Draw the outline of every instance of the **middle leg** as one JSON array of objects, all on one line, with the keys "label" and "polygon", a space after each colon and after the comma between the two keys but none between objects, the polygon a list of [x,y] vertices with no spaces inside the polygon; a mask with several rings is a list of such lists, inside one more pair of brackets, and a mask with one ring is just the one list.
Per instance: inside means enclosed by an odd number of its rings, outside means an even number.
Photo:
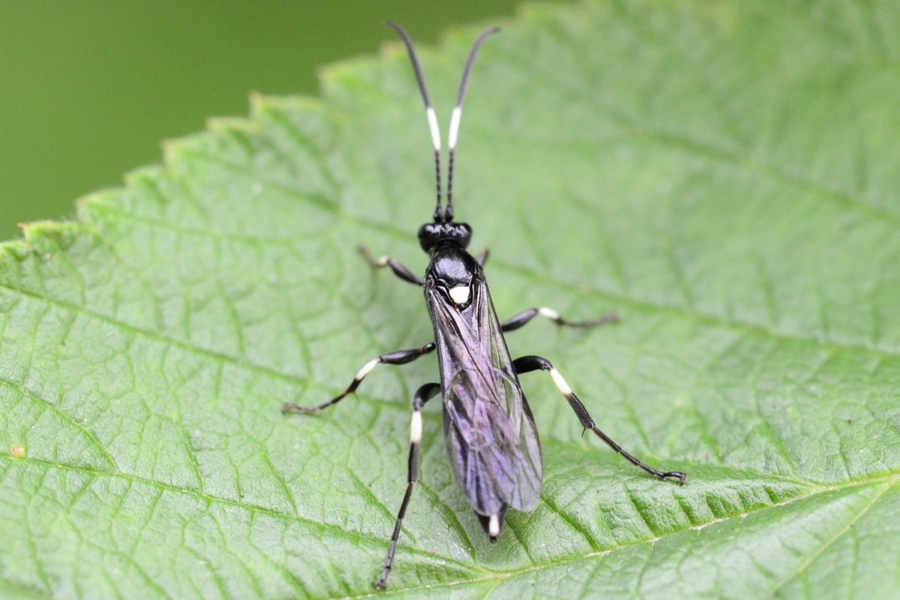
[{"label": "middle leg", "polygon": [[398,365],[407,363],[433,351],[436,347],[433,341],[420,348],[394,351],[379,356],[371,360],[362,367],[344,392],[328,401],[314,406],[301,406],[294,403],[283,403],[282,414],[292,413],[307,414],[319,411],[329,407],[337,403],[347,396],[354,393],[367,374],[380,364],[387,364]]},{"label": "middle leg", "polygon": [[599,326],[608,323],[619,321],[618,313],[612,312],[591,320],[574,322],[563,319],[556,310],[545,307],[534,307],[521,312],[506,320],[501,325],[502,332],[508,332],[520,328],[537,316],[542,316],[552,321],[559,326],[563,327],[582,328],[587,328]]}]

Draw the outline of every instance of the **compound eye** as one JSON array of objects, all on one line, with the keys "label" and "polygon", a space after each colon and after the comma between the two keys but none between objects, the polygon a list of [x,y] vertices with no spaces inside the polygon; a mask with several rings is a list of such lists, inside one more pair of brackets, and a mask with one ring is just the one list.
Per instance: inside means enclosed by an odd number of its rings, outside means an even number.
[{"label": "compound eye", "polygon": [[423,251],[428,252],[436,245],[440,237],[440,232],[439,225],[428,223],[421,226],[418,232],[418,238]]},{"label": "compound eye", "polygon": [[455,225],[454,232],[454,236],[459,242],[464,249],[468,247],[471,239],[472,231],[471,227],[465,223],[460,223]]}]

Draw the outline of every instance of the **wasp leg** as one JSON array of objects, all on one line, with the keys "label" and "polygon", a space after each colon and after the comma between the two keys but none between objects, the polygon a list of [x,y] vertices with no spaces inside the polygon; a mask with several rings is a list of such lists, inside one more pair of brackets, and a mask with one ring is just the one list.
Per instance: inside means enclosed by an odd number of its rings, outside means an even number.
[{"label": "wasp leg", "polygon": [[559,326],[563,327],[582,328],[587,328],[594,327],[613,322],[618,322],[619,318],[618,314],[613,311],[602,316],[591,320],[574,322],[563,319],[558,312],[552,309],[544,307],[534,307],[521,312],[506,320],[501,325],[502,332],[508,332],[520,328],[530,321],[535,317],[539,315],[549,319]]},{"label": "wasp leg", "polygon": [[385,589],[388,576],[391,570],[404,516],[411,498],[412,492],[419,475],[419,453],[423,430],[421,409],[429,400],[440,392],[440,385],[436,383],[429,383],[420,387],[415,394],[413,404],[413,411],[410,426],[410,448],[408,462],[408,482],[405,494],[397,516],[383,570],[377,579],[373,582],[373,586],[378,589]]},{"label": "wasp leg", "polygon": [[431,342],[420,348],[401,350],[383,354],[371,360],[362,367],[344,392],[328,401],[314,406],[302,406],[292,403],[284,403],[282,409],[283,414],[292,413],[306,414],[316,412],[329,407],[337,403],[345,397],[355,392],[357,388],[366,376],[370,372],[379,364],[385,364],[398,365],[408,363],[435,350],[435,343]]},{"label": "wasp leg", "polygon": [[396,260],[388,256],[382,256],[377,259],[374,258],[366,246],[361,245],[358,249],[368,264],[374,269],[382,268],[386,266],[390,267],[393,272],[397,277],[413,284],[421,286],[423,282],[405,266]]},{"label": "wasp leg", "polygon": [[626,451],[597,427],[585,407],[571,389],[562,376],[547,359],[537,356],[525,356],[514,361],[513,366],[518,375],[537,370],[547,370],[559,390],[563,394],[585,429],[589,429],[599,437],[615,451],[636,466],[661,479],[671,478],[677,480],[682,486],[687,479],[686,473],[675,471],[661,471],[644,463]]},{"label": "wasp leg", "polygon": [[489,248],[484,248],[474,256],[479,265],[483,267],[486,263],[489,257]]}]

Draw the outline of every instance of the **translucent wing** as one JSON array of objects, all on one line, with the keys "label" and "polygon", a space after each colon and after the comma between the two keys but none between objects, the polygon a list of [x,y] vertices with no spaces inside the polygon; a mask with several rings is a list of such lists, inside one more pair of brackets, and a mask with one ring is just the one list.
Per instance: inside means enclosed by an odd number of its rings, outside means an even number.
[{"label": "translucent wing", "polygon": [[444,426],[445,440],[455,476],[475,512],[484,516],[503,512],[507,506],[523,511],[531,511],[538,502],[542,480],[542,465],[540,445],[533,418],[514,371],[508,350],[492,305],[483,273],[479,268],[470,288],[471,302],[461,310],[437,288],[426,285],[425,296],[434,325],[444,401]]}]

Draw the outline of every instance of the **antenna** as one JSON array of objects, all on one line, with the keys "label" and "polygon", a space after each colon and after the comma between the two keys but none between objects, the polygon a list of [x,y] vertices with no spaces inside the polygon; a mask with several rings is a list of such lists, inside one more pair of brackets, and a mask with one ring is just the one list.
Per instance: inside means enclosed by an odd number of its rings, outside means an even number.
[{"label": "antenna", "polygon": [[475,41],[468,55],[459,86],[455,106],[452,113],[448,137],[449,160],[448,167],[447,206],[442,210],[441,170],[440,165],[441,141],[439,128],[436,116],[428,94],[417,55],[411,38],[404,28],[396,23],[388,21],[384,24],[396,31],[401,37],[406,47],[426,110],[426,114],[434,148],[437,202],[433,218],[435,222],[449,223],[453,221],[452,190],[453,166],[463,102],[468,84],[468,80],[478,51],[487,37],[501,30],[498,26],[484,30]]},{"label": "antenna", "polygon": [[385,24],[396,31],[401,37],[407,49],[426,110],[426,114],[434,148],[434,154],[437,202],[433,218],[436,223],[443,219],[441,208],[441,172],[440,163],[441,141],[437,119],[429,97],[416,53],[411,38],[403,27],[388,20]]},{"label": "antenna", "polygon": [[448,165],[447,204],[443,216],[445,222],[452,222],[453,218],[452,191],[454,158],[463,103],[470,75],[477,53],[485,39],[489,36],[500,31],[500,27],[492,27],[482,32],[475,41],[469,53],[460,82],[455,106],[452,113],[448,137],[448,148],[449,152]]}]

